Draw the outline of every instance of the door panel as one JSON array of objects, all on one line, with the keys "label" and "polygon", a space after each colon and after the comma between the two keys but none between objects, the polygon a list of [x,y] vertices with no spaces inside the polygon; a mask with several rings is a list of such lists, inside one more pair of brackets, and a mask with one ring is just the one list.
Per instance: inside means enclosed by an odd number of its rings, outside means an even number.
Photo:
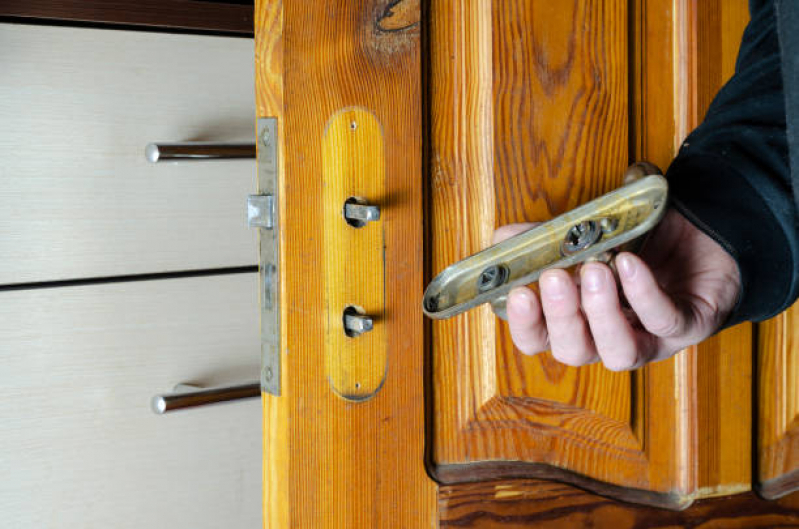
[{"label": "door panel", "polygon": [[[752,366],[753,344],[752,323],[743,323],[690,348],[684,354],[693,366],[694,378],[690,392],[695,403],[693,449],[696,481],[693,495],[698,498],[727,495],[750,490],[752,486]],[[684,26],[676,64],[683,82],[678,95],[685,109],[674,114],[677,130],[672,137],[678,142],[674,149],[692,129],[699,125],[716,93],[733,74],[742,34],[749,18],[747,0],[705,0],[698,2],[680,0],[674,3],[674,12]],[[665,168],[673,156],[665,139],[657,140],[656,135],[669,118],[669,108],[659,105],[665,96],[659,83],[662,67],[648,67],[642,65],[642,84],[636,91],[642,99],[645,111],[635,119],[640,123],[635,134],[635,141],[640,141],[640,157],[655,160]],[[634,3],[641,12],[634,25],[641,35],[648,35],[647,39],[635,38],[646,57],[664,53],[653,34],[658,31],[671,2],[644,0]]]},{"label": "door panel", "polygon": [[[422,322],[420,302],[423,279],[489,244],[494,227],[507,222],[549,218],[618,185],[624,168],[632,160],[647,159],[666,169],[686,134],[697,125],[713,96],[731,72],[746,13],[746,0],[504,1],[431,0],[283,3],[279,0],[260,0],[256,6],[256,56],[258,115],[278,117],[281,146],[280,192],[283,360],[281,397],[264,395],[265,526],[434,526],[442,526],[517,527],[551,521],[553,526],[612,522],[623,528],[656,519],[676,524],[733,517],[732,508],[749,509],[760,525],[796,519],[792,501],[768,504],[740,494],[733,503],[711,499],[679,514],[631,505],[532,477],[564,480],[612,497],[678,509],[698,498],[748,490],[751,482],[752,331],[749,325],[738,326],[673,358],[633,373],[611,373],[598,366],[579,369],[563,367],[547,355],[525,358],[514,350],[503,324],[484,308],[443,322]],[[380,122],[386,158],[385,261],[386,382],[372,398],[360,401],[338,397],[326,377],[325,361],[341,352],[328,341],[332,276],[325,266],[325,252],[351,252],[332,243],[325,231],[325,159],[358,169],[346,149],[323,150],[326,123],[342,109],[368,110]],[[367,272],[354,267],[354,281]]]},{"label": "door panel", "polygon": [[[431,17],[433,140],[432,158],[431,257],[433,272],[490,244],[494,227],[510,222],[546,220],[619,185],[632,154],[628,142],[630,101],[628,47],[628,6],[619,2],[502,2],[481,2],[477,11],[465,2],[434,2]],[[689,477],[682,469],[689,469],[690,399],[678,381],[689,378],[690,366],[683,357],[638,373],[613,373],[598,365],[577,369],[558,364],[548,353],[528,358],[515,351],[505,326],[485,307],[454,319],[433,324],[432,339],[435,378],[434,474],[445,482],[528,475],[555,477],[646,503],[679,506],[688,501]],[[664,68],[665,85],[673,69]]]},{"label": "door panel", "polygon": [[758,365],[759,377],[759,491],[765,498],[777,498],[799,488],[799,342],[794,335],[799,325],[799,304],[760,326],[759,339],[760,348]]},{"label": "door panel", "polygon": [[[704,31],[719,23],[735,28],[747,10],[744,2],[698,7],[696,3],[677,0],[617,2],[505,2],[433,2],[430,22],[432,132],[429,251],[432,275],[453,262],[488,246],[495,227],[509,222],[547,220],[621,184],[621,175],[630,160],[647,159],[666,168],[686,134],[692,129],[731,69],[738,43],[726,33]],[[575,369],[558,364],[549,353],[527,357],[515,350],[506,327],[485,307],[450,320],[431,324],[435,404],[431,470],[444,483],[527,476],[555,478],[635,502],[681,509],[696,497],[748,489],[750,420],[747,409],[752,336],[748,325],[737,328],[666,361],[632,373],[613,373],[598,365]]]}]

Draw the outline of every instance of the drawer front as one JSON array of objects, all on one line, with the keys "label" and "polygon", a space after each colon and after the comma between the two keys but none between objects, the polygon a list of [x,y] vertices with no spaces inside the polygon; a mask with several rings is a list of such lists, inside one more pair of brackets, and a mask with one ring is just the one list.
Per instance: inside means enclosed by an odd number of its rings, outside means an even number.
[{"label": "drawer front", "polygon": [[211,141],[254,141],[253,44],[251,39],[58,27],[0,24],[0,117],[0,143],[0,284],[6,284],[251,265],[257,262],[255,233],[246,227],[246,195],[254,191],[254,160],[154,163],[146,162],[143,151],[148,142]]},{"label": "drawer front", "polygon": [[210,387],[259,379],[257,274],[248,274],[0,292],[0,476],[0,516],[3,527],[26,528],[56,527],[175,528],[259,527],[261,523],[261,415],[260,398],[157,415],[150,410],[150,397],[185,381]]}]

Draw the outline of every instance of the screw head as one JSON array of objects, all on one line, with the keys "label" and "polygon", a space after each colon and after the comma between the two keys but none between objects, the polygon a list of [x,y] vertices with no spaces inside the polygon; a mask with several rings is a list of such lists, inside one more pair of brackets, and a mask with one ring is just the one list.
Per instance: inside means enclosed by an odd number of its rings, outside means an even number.
[{"label": "screw head", "polygon": [[481,293],[492,290],[502,285],[507,281],[509,274],[507,267],[503,265],[492,265],[483,270],[479,276],[477,282],[477,290]]},{"label": "screw head", "polygon": [[602,234],[602,230],[599,224],[593,220],[583,221],[571,227],[567,232],[561,247],[562,253],[568,256],[588,248],[599,240]]},{"label": "screw head", "polygon": [[272,137],[270,131],[268,127],[263,129],[263,131],[261,135],[261,140],[264,146],[266,147],[270,147],[272,142]]}]

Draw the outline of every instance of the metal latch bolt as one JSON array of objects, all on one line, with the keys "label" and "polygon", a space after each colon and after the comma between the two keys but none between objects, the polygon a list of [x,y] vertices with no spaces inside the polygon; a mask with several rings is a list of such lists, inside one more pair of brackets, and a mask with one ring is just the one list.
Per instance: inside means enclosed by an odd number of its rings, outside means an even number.
[{"label": "metal latch bolt", "polygon": [[345,203],[343,211],[343,215],[347,223],[352,226],[358,228],[365,226],[367,223],[379,220],[381,212],[378,206],[368,204],[365,200],[354,197],[350,197]]},{"label": "metal latch bolt", "polygon": [[370,317],[361,313],[354,307],[347,307],[344,312],[343,317],[343,323],[345,334],[350,337],[356,337],[372,330],[373,328],[373,319]]},{"label": "metal latch bolt", "polygon": [[274,219],[275,203],[273,195],[249,195],[247,201],[247,206],[248,226],[252,228],[264,228],[270,230],[274,228]]}]

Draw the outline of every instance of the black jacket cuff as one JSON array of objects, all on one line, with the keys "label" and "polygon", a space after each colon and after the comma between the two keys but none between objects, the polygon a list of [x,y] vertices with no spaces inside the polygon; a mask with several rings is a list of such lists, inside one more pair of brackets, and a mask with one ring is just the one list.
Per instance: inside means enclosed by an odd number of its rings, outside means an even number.
[{"label": "black jacket cuff", "polygon": [[715,240],[735,259],[740,273],[741,289],[738,301],[723,327],[728,327],[747,320],[760,321],[770,318],[788,307],[793,300],[795,264],[790,244],[783,227],[776,219],[764,197],[724,158],[708,152],[693,155],[684,153],[675,159],[667,172],[671,205],[699,229]]}]

